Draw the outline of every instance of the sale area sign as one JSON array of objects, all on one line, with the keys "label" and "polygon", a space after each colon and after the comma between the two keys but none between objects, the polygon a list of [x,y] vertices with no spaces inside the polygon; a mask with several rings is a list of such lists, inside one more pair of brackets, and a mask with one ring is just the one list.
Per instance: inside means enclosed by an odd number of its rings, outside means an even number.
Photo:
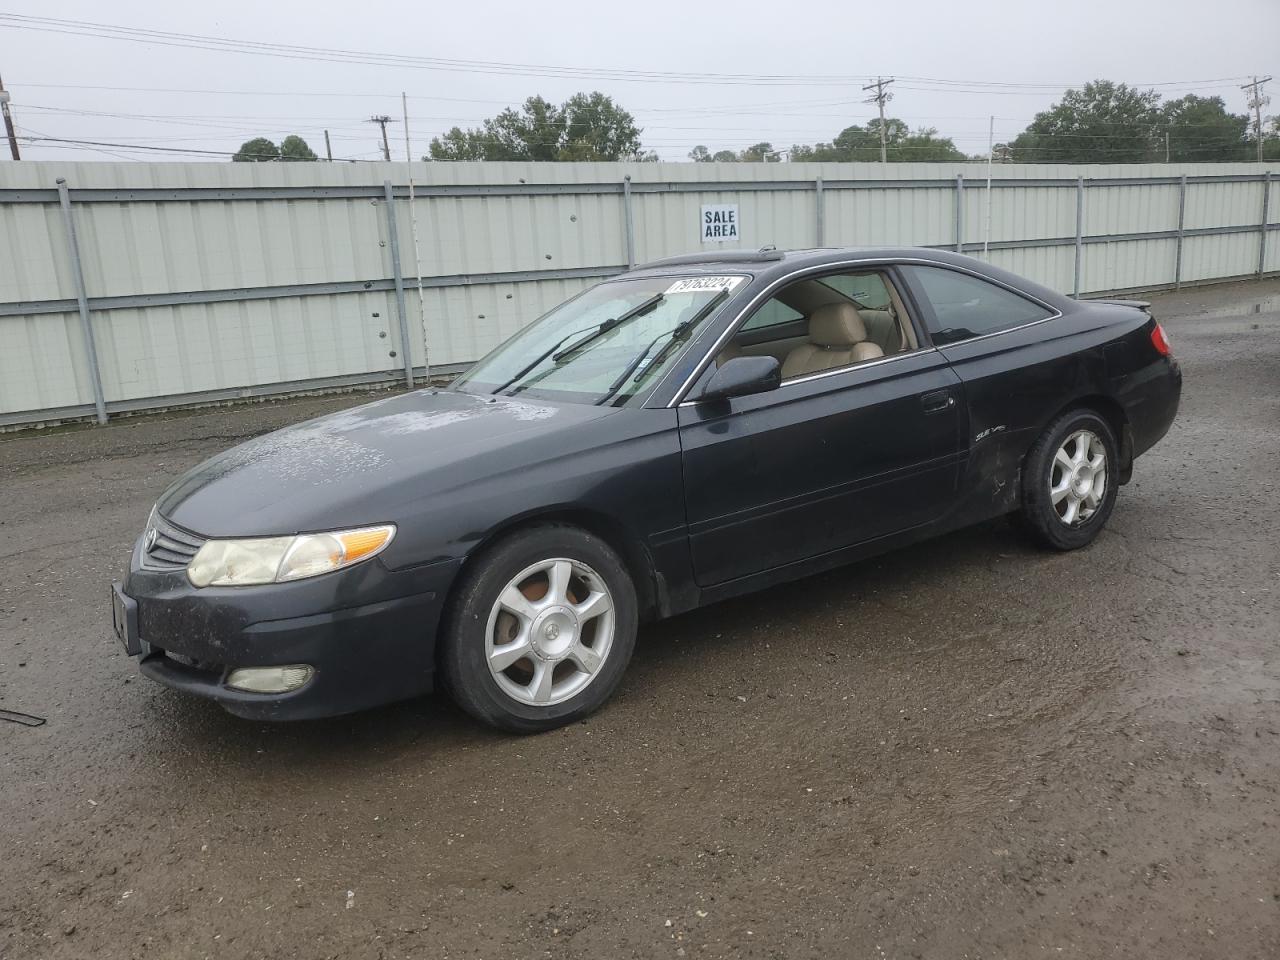
[{"label": "sale area sign", "polygon": [[737,204],[702,204],[701,209],[701,243],[715,243],[740,240],[740,232],[739,209]]}]

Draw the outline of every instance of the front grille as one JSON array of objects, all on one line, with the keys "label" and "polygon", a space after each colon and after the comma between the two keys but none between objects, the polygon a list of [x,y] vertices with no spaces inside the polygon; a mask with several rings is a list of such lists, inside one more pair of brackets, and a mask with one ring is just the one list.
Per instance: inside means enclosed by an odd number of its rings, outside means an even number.
[{"label": "front grille", "polygon": [[[152,513],[145,535],[141,566],[145,569],[156,571],[171,571],[185,569],[207,539],[177,526],[164,519],[156,512]],[[155,531],[155,539],[148,549],[151,529]]]}]

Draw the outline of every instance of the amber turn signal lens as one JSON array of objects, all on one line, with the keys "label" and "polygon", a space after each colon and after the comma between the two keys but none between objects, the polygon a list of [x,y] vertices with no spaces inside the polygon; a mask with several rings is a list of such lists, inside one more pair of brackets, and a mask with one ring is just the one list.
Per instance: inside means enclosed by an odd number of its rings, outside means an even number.
[{"label": "amber turn signal lens", "polygon": [[392,541],[396,527],[389,525],[282,537],[235,540],[209,540],[198,552],[188,566],[188,577],[194,586],[248,586],[305,579],[338,570],[375,556]]},{"label": "amber turn signal lens", "polygon": [[379,550],[389,541],[392,535],[393,528],[384,526],[336,534],[336,538],[341,542],[344,552],[344,563],[351,563]]}]

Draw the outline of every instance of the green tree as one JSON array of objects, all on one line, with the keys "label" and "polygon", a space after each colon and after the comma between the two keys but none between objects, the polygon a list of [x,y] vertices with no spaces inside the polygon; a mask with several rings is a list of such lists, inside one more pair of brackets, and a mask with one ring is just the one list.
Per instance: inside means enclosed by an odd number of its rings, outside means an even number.
[{"label": "green tree", "polygon": [[455,126],[441,136],[432,139],[429,149],[429,155],[422,158],[426,160],[453,160],[460,161],[501,159],[493,155],[496,151],[492,141],[485,136],[482,131],[468,130]]},{"label": "green tree", "polygon": [[693,148],[688,155],[689,159],[695,162],[711,162],[713,158],[711,153],[705,145],[698,145]]},{"label": "green tree", "polygon": [[1036,115],[1030,126],[1009,144],[1014,158],[1023,162],[1106,163],[1140,162],[1154,157],[1160,124],[1159,95],[1153,91],[1141,91],[1123,84],[1101,80],[1086,84],[1081,90],[1069,89],[1058,104]]},{"label": "green tree", "polygon": [[888,159],[906,162],[948,162],[968,159],[964,153],[958,149],[950,138],[940,137],[936,128],[920,128],[898,141]]},{"label": "green tree", "polygon": [[485,120],[482,127],[465,130],[455,126],[442,137],[433,139],[430,146],[430,158],[440,160],[485,160],[489,161],[530,160],[556,160],[564,133],[565,124],[559,108],[539,96],[527,98],[519,112],[508,107],[495,117]]},{"label": "green tree", "polygon": [[285,137],[281,143],[279,151],[280,159],[288,161],[314,161],[319,159],[311,149],[304,139],[295,134]]},{"label": "green tree", "polygon": [[[842,129],[831,142],[821,142],[813,146],[794,145],[791,150],[792,161],[842,162],[879,160],[879,127],[877,118],[874,132],[857,124]],[[907,126],[900,121],[892,121],[885,126],[888,135],[897,129],[891,124],[900,124],[904,136]]]},{"label": "green tree", "polygon": [[[1263,136],[1263,150],[1264,160],[1280,160],[1280,115],[1264,119]],[[1250,138],[1254,152],[1250,158],[1256,158],[1256,138]]]},{"label": "green tree", "polygon": [[[1222,97],[1203,97],[1189,95],[1166,103],[1160,109],[1163,134],[1168,136],[1168,159],[1175,162],[1218,161],[1236,161],[1248,158],[1249,120],[1247,116],[1228,113]],[[1163,159],[1161,144],[1157,141],[1157,155]]]},{"label": "green tree", "polygon": [[[936,162],[964,160],[965,156],[949,138],[940,137],[935,128],[920,128],[912,132],[904,121],[896,118],[885,118],[886,159],[892,162]],[[792,161],[838,162],[871,162],[880,160],[880,121],[877,117],[864,126],[852,125],[844,129],[829,143],[822,142],[812,146],[796,145],[791,148]]]},{"label": "green tree", "polygon": [[738,155],[737,160],[744,162],[767,162],[775,152],[771,143],[767,142],[760,142],[746,148]]},{"label": "green tree", "polygon": [[566,122],[562,110],[538,95],[527,99],[519,113],[509,107],[491,121],[484,122],[484,133],[490,141],[489,154],[481,159],[552,161],[560,159],[559,152],[563,144]]},{"label": "green tree", "polygon": [[280,148],[272,141],[263,137],[258,137],[245,142],[232,157],[233,162],[265,162],[278,160],[280,156]]},{"label": "green tree", "polygon": [[[1173,161],[1248,160],[1249,118],[1243,114],[1229,114],[1221,97],[1199,97],[1189,93],[1179,100],[1172,100],[1160,108],[1161,121],[1164,125],[1164,133],[1169,134],[1169,159]],[[1160,143],[1157,142],[1157,154],[1160,154]]]},{"label": "green tree", "polygon": [[734,152],[730,150],[721,150],[712,155],[711,160],[715,162],[734,162],[738,160],[738,155]]},{"label": "green tree", "polygon": [[596,93],[578,93],[558,107],[539,96],[529,97],[519,111],[509,108],[483,123],[482,127],[464,130],[456,126],[441,137],[433,138],[430,147],[430,160],[503,160],[542,161],[647,159],[633,116],[604,94]]},{"label": "green tree", "polygon": [[570,98],[560,109],[565,123],[564,142],[562,149],[563,159],[606,161],[639,158],[643,153],[640,137],[640,129],[636,127],[633,116],[619,106],[609,97],[598,92],[589,94],[579,93]]}]

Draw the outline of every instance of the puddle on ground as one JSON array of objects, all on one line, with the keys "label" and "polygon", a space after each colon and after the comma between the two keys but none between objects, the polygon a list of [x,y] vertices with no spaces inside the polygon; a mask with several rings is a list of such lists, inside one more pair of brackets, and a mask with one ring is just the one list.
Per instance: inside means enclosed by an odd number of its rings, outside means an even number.
[{"label": "puddle on ground", "polygon": [[1218,307],[1209,307],[1183,315],[1189,318],[1229,318],[1254,316],[1266,313],[1280,313],[1280,294],[1262,298],[1252,303],[1238,303],[1228,304]]}]

